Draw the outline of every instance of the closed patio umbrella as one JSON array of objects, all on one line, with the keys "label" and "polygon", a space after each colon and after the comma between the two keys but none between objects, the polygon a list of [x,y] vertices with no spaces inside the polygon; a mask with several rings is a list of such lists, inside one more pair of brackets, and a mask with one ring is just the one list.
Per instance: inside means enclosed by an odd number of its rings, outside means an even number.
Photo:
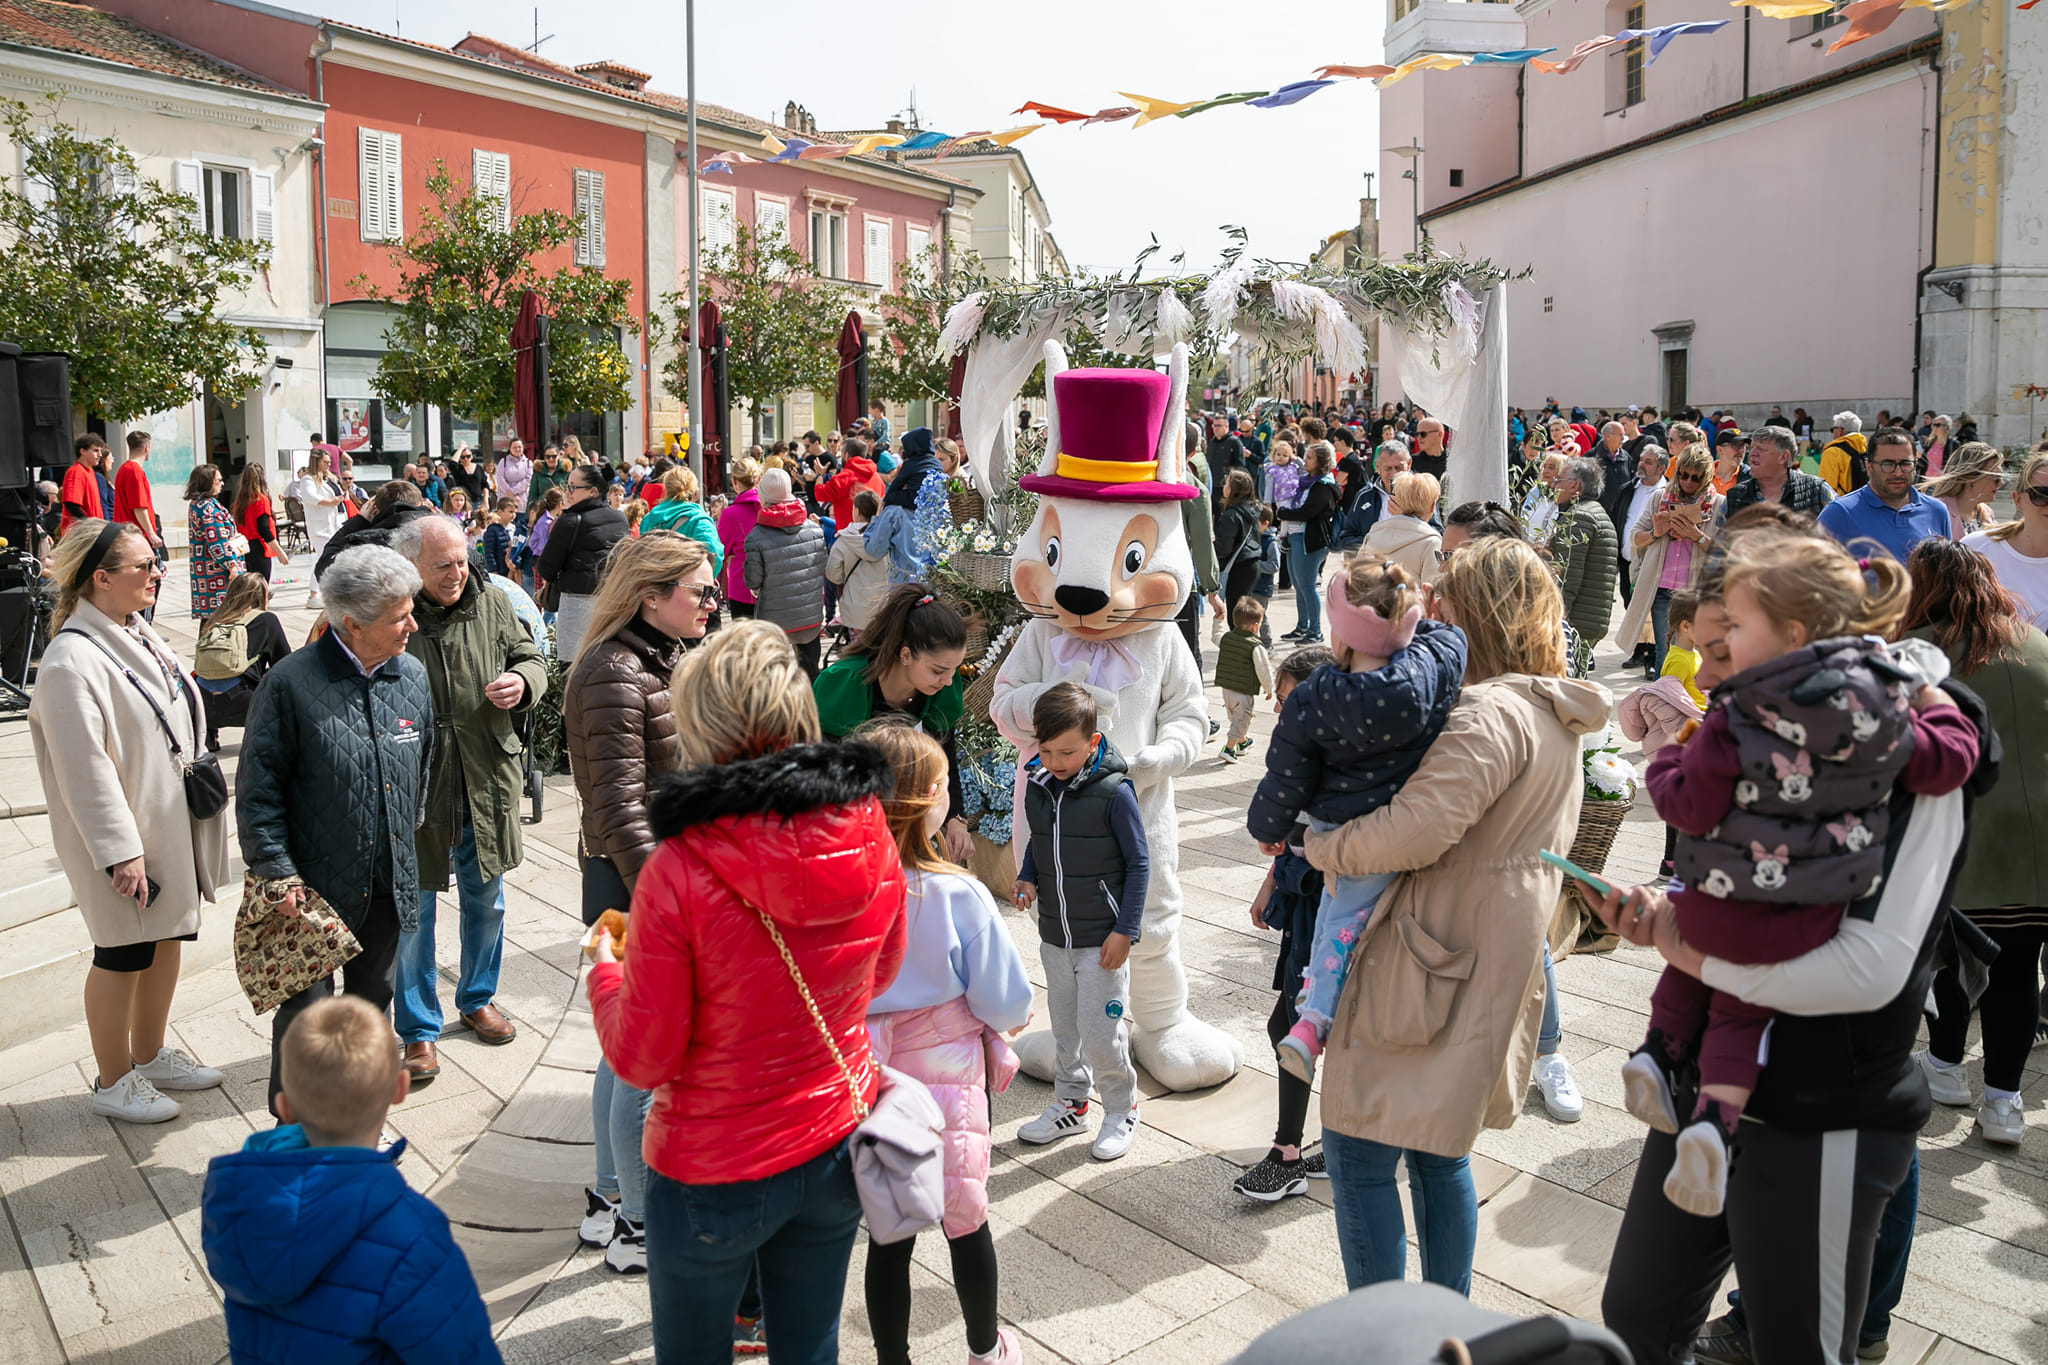
[{"label": "closed patio umbrella", "polygon": [[840,358],[835,405],[835,421],[841,432],[847,431],[865,410],[865,359],[866,341],[859,312],[850,309],[838,340],[837,351]]}]

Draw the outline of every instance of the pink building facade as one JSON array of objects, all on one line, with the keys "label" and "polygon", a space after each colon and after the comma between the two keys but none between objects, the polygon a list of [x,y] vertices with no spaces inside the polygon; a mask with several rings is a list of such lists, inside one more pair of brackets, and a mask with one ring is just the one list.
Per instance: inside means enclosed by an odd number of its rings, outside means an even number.
[{"label": "pink building facade", "polygon": [[[1724,407],[1753,422],[1775,403],[1816,412],[1937,409],[2002,420],[2012,412],[1984,378],[1987,346],[1969,342],[1970,327],[2022,334],[2031,357],[2043,359],[2035,308],[2014,309],[2013,271],[1996,258],[2037,252],[2016,201],[2043,191],[2014,184],[2011,167],[1953,166],[1952,106],[1969,74],[1955,16],[1908,9],[1885,34],[1828,55],[1842,28],[1724,9],[1708,14],[1693,0],[1552,0],[1516,5],[1401,0],[1387,33],[1388,63],[1430,51],[1477,53],[1575,45],[1598,34],[1726,14],[1733,20],[1715,34],[1675,38],[1654,64],[1628,51],[1597,55],[1569,75],[1503,65],[1418,72],[1381,93],[1382,243],[1388,255],[1410,251],[1419,228],[1441,250],[1535,271],[1507,290],[1509,402]],[[1943,219],[2003,212],[2014,224],[1987,232],[1975,266],[2007,284],[1999,318],[1935,319],[1957,303],[1937,286],[1946,270],[1972,267],[1971,249]],[[2007,112],[1993,154],[2026,157],[2022,121]],[[1383,397],[1402,392],[1391,365],[1380,372]],[[1998,63],[2000,49],[1979,42],[1976,59]]]}]

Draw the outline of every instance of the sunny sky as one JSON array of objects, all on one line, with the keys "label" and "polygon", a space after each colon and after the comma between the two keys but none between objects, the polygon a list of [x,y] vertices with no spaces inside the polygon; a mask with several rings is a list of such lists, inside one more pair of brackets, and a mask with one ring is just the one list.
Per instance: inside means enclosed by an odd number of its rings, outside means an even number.
[{"label": "sunny sky", "polygon": [[[1181,102],[1308,79],[1323,62],[1368,64],[1379,59],[1385,7],[1316,0],[1185,0],[1170,6],[1123,0],[1040,0],[1027,4],[960,3],[956,0],[776,0],[698,0],[699,97],[775,120],[788,99],[809,107],[822,128],[876,127],[908,109],[913,88],[922,126],[952,132],[1015,126],[1011,111],[1028,99],[1088,111],[1124,103],[1118,90]],[[1075,266],[1123,268],[1156,233],[1167,255],[1184,249],[1192,266],[1210,265],[1225,244],[1221,225],[1246,226],[1255,255],[1302,261],[1323,238],[1355,223],[1365,172],[1377,167],[1377,97],[1368,82],[1343,82],[1287,109],[1226,108],[1146,126],[1047,127],[1020,143],[1052,212],[1054,234]],[[686,88],[682,0],[543,0],[538,11],[543,54],[569,64],[610,58],[652,71],[656,86],[680,93]],[[486,0],[280,0],[285,5],[447,46],[472,30],[527,44],[533,37],[533,4]]]}]

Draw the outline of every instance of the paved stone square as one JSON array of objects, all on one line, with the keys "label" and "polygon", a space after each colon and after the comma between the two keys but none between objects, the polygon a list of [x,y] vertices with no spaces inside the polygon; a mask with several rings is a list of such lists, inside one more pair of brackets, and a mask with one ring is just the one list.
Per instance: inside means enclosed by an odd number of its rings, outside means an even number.
[{"label": "paved stone square", "polygon": [[[1147,1093],[1138,1143],[1119,1163],[1092,1162],[1085,1143],[1025,1149],[1014,1130],[1048,1100],[1051,1088],[1022,1077],[997,1100],[991,1219],[1002,1270],[1001,1307],[1034,1361],[1192,1365],[1227,1360],[1267,1325],[1344,1291],[1327,1185],[1278,1206],[1246,1204],[1229,1182],[1267,1148],[1275,1115],[1275,1067],[1265,1038],[1276,936],[1254,930],[1245,911],[1265,866],[1241,821],[1262,766],[1263,745],[1234,767],[1208,753],[1179,783],[1188,910],[1184,948],[1195,1011],[1245,1040],[1248,1066],[1230,1084],[1188,1096]],[[223,1089],[191,1095],[179,1120],[152,1128],[114,1124],[89,1113],[90,1053],[77,1003],[84,935],[56,869],[25,724],[0,721],[0,1105],[0,1327],[7,1361],[215,1362],[227,1351],[219,1300],[199,1247],[199,1201],[206,1162],[263,1126],[269,1023],[253,1016],[225,959],[232,904],[212,911],[174,1009],[173,1044],[229,1074]],[[577,983],[580,918],[573,791],[562,778],[549,784],[545,819],[526,828],[526,863],[510,874],[501,1009],[521,1027],[514,1044],[486,1049],[457,1024],[442,1045],[443,1074],[391,1113],[390,1130],[410,1140],[402,1171],[449,1214],[490,1307],[507,1361],[523,1363],[652,1360],[645,1281],[613,1275],[573,1237],[591,1171],[589,1087],[598,1049]],[[1482,1135],[1472,1162],[1482,1204],[1473,1298],[1505,1312],[1598,1314],[1601,1284],[1643,1130],[1620,1109],[1619,1063],[1640,1038],[1658,963],[1653,954],[1629,948],[1557,964],[1566,1044],[1588,1102],[1580,1124],[1552,1123],[1534,1091],[1514,1128]],[[1938,1109],[1923,1134],[1920,1230],[1889,1359],[1902,1365],[1957,1365],[1975,1358],[2048,1362],[2048,1082],[2037,1050],[2026,1093],[2037,1126],[2018,1151],[1985,1146],[1964,1111]],[[965,1347],[941,1238],[924,1238],[914,1272],[913,1349],[922,1360],[958,1359]],[[1609,867],[1622,878],[1647,878],[1661,851],[1662,829],[1643,801],[1625,824]],[[870,1361],[858,1247],[848,1279],[843,1355]],[[158,626],[189,656],[193,638],[181,563],[169,580]],[[302,562],[281,575],[280,612],[295,639],[309,628]],[[1014,914],[1009,925],[1036,977],[1032,926]],[[450,933],[437,946],[451,990],[456,946]],[[1274,619],[1285,630],[1293,615],[1283,595]],[[1603,680],[1625,690],[1631,675],[1610,669]],[[1273,725],[1269,707],[1253,731],[1262,741]]]}]

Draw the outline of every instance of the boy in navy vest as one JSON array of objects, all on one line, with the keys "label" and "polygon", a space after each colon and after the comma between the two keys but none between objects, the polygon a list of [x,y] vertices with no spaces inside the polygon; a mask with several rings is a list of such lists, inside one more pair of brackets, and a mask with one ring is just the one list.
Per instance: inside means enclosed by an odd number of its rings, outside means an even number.
[{"label": "boy in navy vest", "polygon": [[1063,682],[1044,691],[1032,711],[1039,753],[1026,769],[1025,803],[1029,840],[1013,895],[1018,906],[1037,905],[1050,1020],[1059,1055],[1054,1103],[1018,1131],[1026,1143],[1045,1144],[1085,1131],[1091,1086],[1099,1088],[1105,1111],[1092,1156],[1112,1161],[1126,1153],[1138,1127],[1136,1084],[1124,1019],[1129,986],[1128,955],[1139,935],[1150,873],[1145,830],[1123,757],[1098,731],[1096,702],[1086,688]]}]

